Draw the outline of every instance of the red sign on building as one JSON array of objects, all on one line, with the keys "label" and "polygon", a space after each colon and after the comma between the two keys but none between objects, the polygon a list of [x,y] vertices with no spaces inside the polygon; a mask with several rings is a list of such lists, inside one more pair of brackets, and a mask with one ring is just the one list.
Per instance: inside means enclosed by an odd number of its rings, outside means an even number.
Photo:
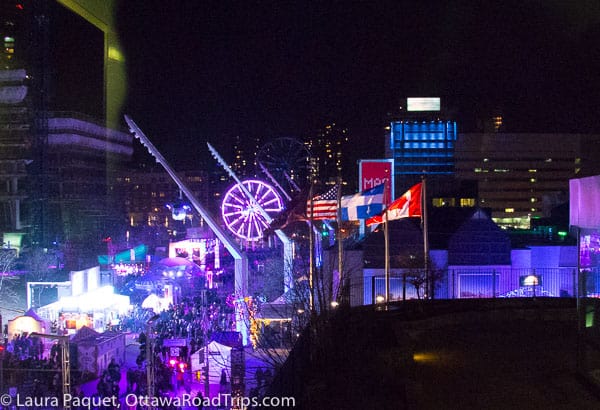
[{"label": "red sign on building", "polygon": [[384,196],[384,200],[386,204],[391,203],[394,199],[393,159],[382,159],[378,160],[359,160],[359,190],[364,191],[385,183],[386,185]]}]

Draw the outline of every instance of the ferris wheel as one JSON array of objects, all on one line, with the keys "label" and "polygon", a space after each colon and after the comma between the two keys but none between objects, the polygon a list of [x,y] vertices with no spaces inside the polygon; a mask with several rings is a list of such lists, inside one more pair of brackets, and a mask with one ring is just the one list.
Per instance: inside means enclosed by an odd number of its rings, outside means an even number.
[{"label": "ferris wheel", "polygon": [[269,216],[273,217],[282,211],[284,207],[282,199],[275,189],[265,182],[258,180],[246,180],[241,182],[245,189],[251,194],[253,198],[249,198],[237,183],[229,189],[224,196],[221,206],[221,212],[223,220],[230,231],[236,236],[249,242],[263,239],[263,231],[270,225],[263,215],[260,208],[262,208]]},{"label": "ferris wheel", "polygon": [[278,138],[262,146],[257,155],[257,163],[265,167],[282,189],[289,193],[296,191],[306,185],[310,179],[311,167],[311,154],[307,147],[300,141],[296,139],[287,137]]}]

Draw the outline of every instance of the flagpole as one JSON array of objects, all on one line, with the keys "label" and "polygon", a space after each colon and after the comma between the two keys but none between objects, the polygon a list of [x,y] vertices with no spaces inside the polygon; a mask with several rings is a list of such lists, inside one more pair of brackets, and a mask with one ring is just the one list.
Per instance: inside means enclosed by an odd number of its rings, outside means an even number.
[{"label": "flagpole", "polygon": [[314,214],[314,206],[313,189],[314,181],[311,180],[311,184],[309,190],[310,205],[309,228],[309,305],[311,313],[311,318],[314,313],[314,285],[313,281],[314,263],[314,241],[313,236]]},{"label": "flagpole", "polygon": [[[386,181],[383,187],[383,206],[385,206],[385,219],[383,222],[383,236],[385,244],[385,263],[384,267],[385,281],[385,299],[386,307],[390,300],[390,239],[388,221],[388,212],[389,206],[392,201],[392,198],[387,198],[388,188],[389,181]],[[391,193],[392,192],[391,187],[389,187]]]},{"label": "flagpole", "polygon": [[337,232],[336,232],[338,244],[338,273],[336,295],[334,295],[335,298],[344,301],[342,294],[343,288],[342,283],[343,273],[343,244],[341,234],[341,193],[342,180],[341,176],[338,176],[337,181],[338,185],[337,196]]},{"label": "flagpole", "polygon": [[429,268],[428,264],[429,256],[428,230],[427,203],[426,176],[424,174],[422,177],[422,187],[421,198],[423,235],[424,253],[424,264],[426,283],[426,287],[427,297],[431,297],[432,295],[431,289],[433,289],[433,284],[429,282],[431,282],[431,278],[429,272]]},{"label": "flagpole", "polygon": [[385,215],[384,228],[385,254],[385,266],[384,270],[385,276],[385,295],[386,305],[390,300],[390,284],[389,261],[389,239],[388,222],[387,217],[388,219],[388,212],[386,207]]}]

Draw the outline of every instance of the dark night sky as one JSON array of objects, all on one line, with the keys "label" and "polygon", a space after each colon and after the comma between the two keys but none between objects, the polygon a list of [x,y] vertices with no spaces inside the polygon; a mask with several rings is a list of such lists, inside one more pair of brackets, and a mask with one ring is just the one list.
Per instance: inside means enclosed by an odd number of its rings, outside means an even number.
[{"label": "dark night sky", "polygon": [[382,156],[383,142],[380,134],[387,115],[407,96],[442,96],[442,105],[453,110],[461,131],[474,131],[477,117],[488,117],[494,108],[501,108],[509,131],[600,132],[600,46],[600,3],[595,0],[561,1],[391,1],[178,1],[132,0],[121,3],[118,22],[129,65],[129,92],[125,110],[169,157],[182,152],[185,159],[206,153],[205,140],[224,147],[232,135],[270,137],[306,135],[331,119],[350,128],[352,134],[372,137],[378,145],[370,144],[370,151]]}]

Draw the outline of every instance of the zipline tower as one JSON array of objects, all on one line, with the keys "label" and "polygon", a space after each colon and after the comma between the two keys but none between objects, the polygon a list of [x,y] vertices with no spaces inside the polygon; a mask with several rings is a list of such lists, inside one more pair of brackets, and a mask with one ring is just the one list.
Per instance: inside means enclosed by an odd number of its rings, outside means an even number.
[{"label": "zipline tower", "polygon": [[[248,259],[246,254],[240,249],[238,245],[220,226],[196,198],[193,193],[175,172],[165,159],[135,123],[132,119],[125,115],[125,120],[134,136],[146,147],[148,151],[165,170],[204,220],[212,231],[228,250],[234,258],[235,266],[234,286],[236,295],[246,296],[248,292]],[[243,344],[247,346],[248,340],[248,326],[244,312],[236,312],[236,329],[242,334]]]}]

